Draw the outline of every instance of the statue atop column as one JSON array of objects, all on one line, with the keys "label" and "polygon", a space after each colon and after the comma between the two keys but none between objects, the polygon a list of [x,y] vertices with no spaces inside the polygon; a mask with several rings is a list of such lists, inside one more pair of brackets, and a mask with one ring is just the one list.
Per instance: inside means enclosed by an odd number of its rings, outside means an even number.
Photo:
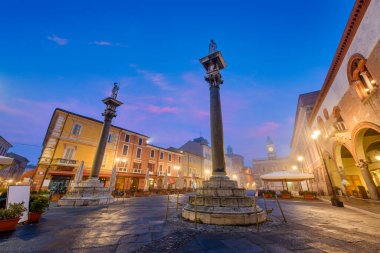
[{"label": "statue atop column", "polygon": [[112,94],[111,97],[115,99],[117,98],[118,92],[120,88],[118,84],[118,82],[117,84],[115,81],[114,86],[112,90]]},{"label": "statue atop column", "polygon": [[212,38],[209,45],[209,55],[213,53],[217,52],[217,46],[215,42],[214,42]]}]

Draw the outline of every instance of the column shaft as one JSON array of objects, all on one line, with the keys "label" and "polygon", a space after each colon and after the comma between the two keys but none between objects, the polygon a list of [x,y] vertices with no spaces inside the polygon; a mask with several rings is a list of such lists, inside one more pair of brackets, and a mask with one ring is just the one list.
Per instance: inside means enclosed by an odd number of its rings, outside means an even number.
[{"label": "column shaft", "polygon": [[102,131],[98,147],[95,156],[91,172],[91,177],[93,178],[97,178],[99,177],[99,173],[102,165],[104,155],[106,146],[107,144],[111,121],[106,119],[103,125]]},{"label": "column shaft", "polygon": [[211,137],[212,155],[213,169],[212,176],[226,176],[225,164],[224,147],[223,128],[221,107],[219,85],[210,85],[210,119]]}]

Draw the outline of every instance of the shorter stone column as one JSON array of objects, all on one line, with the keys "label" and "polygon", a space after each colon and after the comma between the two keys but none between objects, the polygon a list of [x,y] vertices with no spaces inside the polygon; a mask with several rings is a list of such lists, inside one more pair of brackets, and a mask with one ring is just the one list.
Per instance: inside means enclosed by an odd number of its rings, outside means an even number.
[{"label": "shorter stone column", "polygon": [[360,159],[358,163],[356,165],[359,169],[368,189],[369,192],[372,199],[377,200],[379,200],[379,195],[377,191],[377,189],[370,172],[368,168],[368,163],[362,159]]}]

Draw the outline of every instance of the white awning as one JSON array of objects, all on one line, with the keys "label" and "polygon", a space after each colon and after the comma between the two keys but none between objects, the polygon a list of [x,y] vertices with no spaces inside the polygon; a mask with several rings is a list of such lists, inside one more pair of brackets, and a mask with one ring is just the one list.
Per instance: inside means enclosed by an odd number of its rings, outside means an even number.
[{"label": "white awning", "polygon": [[265,181],[303,181],[309,179],[314,179],[314,175],[309,173],[296,172],[290,171],[278,171],[276,172],[269,173],[267,174],[261,175],[261,179]]},{"label": "white awning", "polygon": [[7,167],[11,165],[12,165],[14,159],[9,157],[1,156],[0,157],[0,169],[6,168]]}]

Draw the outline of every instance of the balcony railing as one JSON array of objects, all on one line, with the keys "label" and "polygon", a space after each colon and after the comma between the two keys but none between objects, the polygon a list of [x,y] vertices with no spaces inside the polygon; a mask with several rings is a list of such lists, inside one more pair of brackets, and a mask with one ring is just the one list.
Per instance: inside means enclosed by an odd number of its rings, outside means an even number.
[{"label": "balcony railing", "polygon": [[59,158],[55,159],[54,160],[54,164],[64,166],[76,166],[77,164],[77,160],[74,160]]}]

